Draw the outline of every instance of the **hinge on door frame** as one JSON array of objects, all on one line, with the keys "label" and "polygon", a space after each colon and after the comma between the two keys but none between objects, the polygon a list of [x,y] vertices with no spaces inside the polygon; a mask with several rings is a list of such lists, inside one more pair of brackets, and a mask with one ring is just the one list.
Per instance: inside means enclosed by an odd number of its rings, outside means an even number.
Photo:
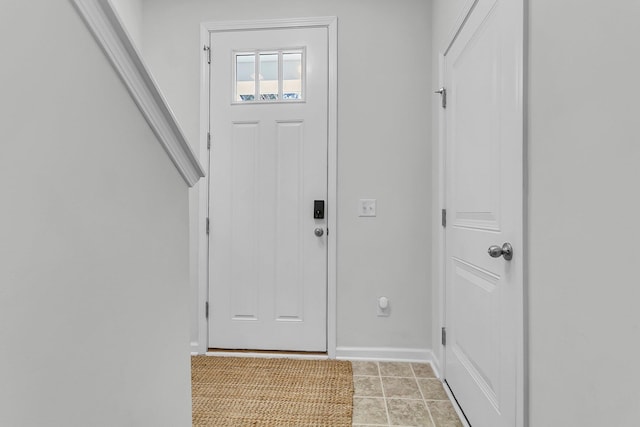
[{"label": "hinge on door frame", "polygon": [[447,104],[447,92],[446,88],[442,87],[438,90],[437,90],[433,92],[441,95],[441,104],[442,108],[446,108]]},{"label": "hinge on door frame", "polygon": [[441,342],[443,346],[446,346],[446,328],[444,327],[442,327],[441,332]]},{"label": "hinge on door frame", "polygon": [[207,149],[210,149],[211,147],[211,135],[209,131],[207,134]]},{"label": "hinge on door frame", "polygon": [[207,60],[208,64],[211,64],[211,50],[210,46],[204,45],[203,50],[207,52]]},{"label": "hinge on door frame", "polygon": [[210,220],[208,216],[206,219],[206,234],[208,235],[210,232]]},{"label": "hinge on door frame", "polygon": [[442,209],[441,216],[441,222],[443,227],[446,227],[447,219],[447,213],[446,209]]},{"label": "hinge on door frame", "polygon": [[209,303],[207,300],[205,303],[205,316],[208,320],[209,314]]}]

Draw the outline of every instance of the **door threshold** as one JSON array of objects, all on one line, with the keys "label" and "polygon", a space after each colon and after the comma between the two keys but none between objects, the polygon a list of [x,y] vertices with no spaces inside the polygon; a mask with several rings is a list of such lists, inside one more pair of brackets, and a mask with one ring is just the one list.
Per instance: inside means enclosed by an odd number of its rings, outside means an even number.
[{"label": "door threshold", "polygon": [[326,352],[285,351],[269,350],[229,349],[209,348],[205,355],[209,356],[226,357],[243,357],[266,358],[281,358],[304,359],[321,360],[328,359],[328,353]]}]

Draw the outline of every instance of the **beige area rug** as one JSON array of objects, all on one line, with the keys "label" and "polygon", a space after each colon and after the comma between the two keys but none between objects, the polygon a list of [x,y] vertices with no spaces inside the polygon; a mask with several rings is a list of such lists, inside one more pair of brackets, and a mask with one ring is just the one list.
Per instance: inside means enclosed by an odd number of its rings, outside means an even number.
[{"label": "beige area rug", "polygon": [[192,364],[193,425],[225,427],[246,426],[288,426],[292,427],[313,426],[350,427],[352,423],[353,380],[351,363],[347,361],[249,358],[237,357],[193,356]]}]

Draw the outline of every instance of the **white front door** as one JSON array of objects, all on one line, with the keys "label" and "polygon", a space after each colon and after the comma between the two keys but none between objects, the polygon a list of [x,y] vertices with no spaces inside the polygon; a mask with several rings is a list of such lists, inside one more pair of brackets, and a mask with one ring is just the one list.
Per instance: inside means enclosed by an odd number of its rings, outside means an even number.
[{"label": "white front door", "polygon": [[210,286],[209,348],[232,349],[327,351],[327,217],[316,211],[327,198],[328,33],[326,28],[296,28],[242,31],[223,31],[211,33],[211,129],[212,133],[210,203]]},{"label": "white front door", "polygon": [[[445,109],[446,135],[446,173],[445,196],[447,209],[445,275],[445,317],[446,335],[445,358],[445,380],[473,427],[507,427],[522,426],[523,420],[523,168],[523,24],[522,1],[508,0],[479,0],[444,56],[444,84],[447,91],[447,104]],[[513,257],[499,255],[505,242],[512,246]],[[493,245],[494,249],[493,258],[487,251]]]}]

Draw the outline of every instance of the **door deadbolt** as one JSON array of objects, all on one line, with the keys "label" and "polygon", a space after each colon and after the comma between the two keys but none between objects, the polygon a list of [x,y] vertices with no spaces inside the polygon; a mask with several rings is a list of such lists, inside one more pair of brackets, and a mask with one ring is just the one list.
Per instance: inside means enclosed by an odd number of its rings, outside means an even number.
[{"label": "door deadbolt", "polygon": [[325,215],[325,204],[324,200],[315,200],[314,203],[314,219],[324,219]]}]

